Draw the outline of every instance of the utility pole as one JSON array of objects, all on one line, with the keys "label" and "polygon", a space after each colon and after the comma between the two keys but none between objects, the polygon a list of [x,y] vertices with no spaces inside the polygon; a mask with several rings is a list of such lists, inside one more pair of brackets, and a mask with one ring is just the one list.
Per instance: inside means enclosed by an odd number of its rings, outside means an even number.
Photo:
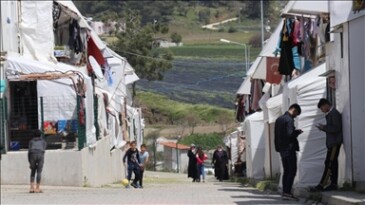
[{"label": "utility pole", "polygon": [[263,0],[260,0],[261,8],[261,46],[262,44],[261,49],[263,49],[264,45],[264,23],[263,8]]}]

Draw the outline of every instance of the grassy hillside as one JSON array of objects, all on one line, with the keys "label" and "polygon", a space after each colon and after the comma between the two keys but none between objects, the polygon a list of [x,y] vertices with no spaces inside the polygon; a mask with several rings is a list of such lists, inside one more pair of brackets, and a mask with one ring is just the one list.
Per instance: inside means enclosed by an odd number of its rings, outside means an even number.
[{"label": "grassy hillside", "polygon": [[176,101],[172,100],[165,96],[149,92],[143,92],[139,91],[141,92],[137,92],[136,101],[143,109],[143,113],[146,120],[149,125],[154,124],[172,124],[180,122],[189,118],[192,114],[196,115],[201,124],[215,123],[218,118],[222,116],[227,116],[227,123],[234,122],[234,114],[233,110],[226,109],[204,104],[195,104],[183,103]]}]

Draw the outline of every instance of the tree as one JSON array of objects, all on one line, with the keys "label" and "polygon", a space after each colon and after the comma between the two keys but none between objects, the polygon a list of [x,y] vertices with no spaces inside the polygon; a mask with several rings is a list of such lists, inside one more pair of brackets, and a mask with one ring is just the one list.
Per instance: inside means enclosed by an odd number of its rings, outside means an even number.
[{"label": "tree", "polygon": [[[153,47],[154,39],[154,32],[159,32],[159,28],[154,28],[154,24],[150,24],[143,26],[141,25],[140,16],[134,10],[129,10],[123,17],[126,23],[126,31],[118,33],[117,37],[118,37],[117,43],[112,47],[116,52],[125,57],[134,69],[136,73],[140,78],[149,80],[150,81],[158,80],[162,80],[164,72],[172,67],[173,54],[170,50],[164,49],[157,49]],[[133,94],[135,94],[135,86],[133,86]]]},{"label": "tree", "polygon": [[191,113],[187,115],[186,114],[185,120],[190,128],[191,128],[191,134],[194,134],[194,128],[200,123],[200,119],[195,113]]},{"label": "tree", "polygon": [[179,34],[175,32],[173,32],[170,37],[172,41],[173,42],[177,44],[181,42],[182,40],[182,36]]},{"label": "tree", "polygon": [[199,20],[201,22],[207,24],[210,22],[210,9],[204,9],[200,10],[198,14]]}]

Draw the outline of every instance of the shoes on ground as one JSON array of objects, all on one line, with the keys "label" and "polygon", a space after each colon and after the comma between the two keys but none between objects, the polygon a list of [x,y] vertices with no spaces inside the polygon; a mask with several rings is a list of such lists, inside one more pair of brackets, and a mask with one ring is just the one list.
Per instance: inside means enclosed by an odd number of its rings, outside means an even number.
[{"label": "shoes on ground", "polygon": [[138,184],[132,183],[131,186],[135,188],[139,188],[140,186]]},{"label": "shoes on ground", "polygon": [[298,198],[291,194],[283,193],[282,195],[282,199],[285,200],[295,201],[299,201],[299,198]]}]

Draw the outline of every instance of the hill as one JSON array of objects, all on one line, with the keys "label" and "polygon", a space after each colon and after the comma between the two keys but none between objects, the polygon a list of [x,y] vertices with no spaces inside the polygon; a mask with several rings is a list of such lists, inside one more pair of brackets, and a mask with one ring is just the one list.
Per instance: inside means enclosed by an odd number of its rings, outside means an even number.
[{"label": "hill", "polygon": [[[208,124],[218,124],[222,123],[227,124],[234,122],[234,114],[233,110],[226,109],[204,104],[197,104],[183,103],[176,101],[172,100],[165,96],[149,92],[138,91],[135,100],[138,106],[142,107],[144,116],[148,125],[160,126],[167,125],[176,125],[193,126],[191,123],[195,122],[195,126],[199,124],[201,125]],[[185,124],[181,122],[190,121],[190,124]]]},{"label": "hill", "polygon": [[[235,93],[240,85],[245,74],[244,55],[244,47],[239,45],[227,44],[218,41],[222,38],[246,44],[250,49],[249,61],[251,62],[255,59],[261,48],[260,27],[260,3],[256,1],[132,1],[122,1],[104,0],[106,1],[93,2],[75,1],[76,5],[85,16],[91,16],[96,20],[106,21],[110,19],[115,20],[122,19],[125,12],[130,9],[138,12],[141,16],[141,20],[144,25],[151,25],[155,22],[155,26],[168,25],[169,31],[165,34],[156,34],[155,38],[170,40],[171,34],[175,32],[181,35],[183,47],[159,48],[155,49],[170,49],[174,55],[173,67],[165,73],[162,81],[153,81],[141,80],[137,82],[137,88],[142,91],[158,93],[174,100],[187,103],[206,104],[233,109],[234,105]],[[264,7],[265,23],[273,29],[279,18],[279,13],[286,1],[280,0],[276,1],[264,1]],[[203,25],[228,19],[238,17],[237,21],[218,25],[216,30],[202,29]],[[113,44],[117,38],[112,35],[102,36],[108,43]]]}]

